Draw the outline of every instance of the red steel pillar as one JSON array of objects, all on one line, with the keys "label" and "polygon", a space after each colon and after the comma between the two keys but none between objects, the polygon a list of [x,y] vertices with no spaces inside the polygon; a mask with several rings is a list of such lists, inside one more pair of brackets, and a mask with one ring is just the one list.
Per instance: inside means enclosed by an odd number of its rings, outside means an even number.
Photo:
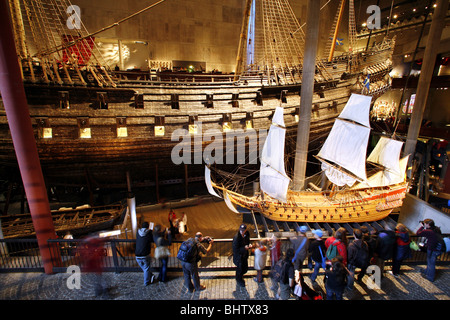
[{"label": "red steel pillar", "polygon": [[49,205],[48,197],[42,172],[27,102],[17,55],[15,45],[12,26],[9,14],[8,0],[0,0],[0,28],[1,32],[0,43],[0,91],[5,109],[12,137],[13,143],[27,198],[45,271],[48,274],[52,273],[52,258],[47,240],[57,237],[55,231]]}]

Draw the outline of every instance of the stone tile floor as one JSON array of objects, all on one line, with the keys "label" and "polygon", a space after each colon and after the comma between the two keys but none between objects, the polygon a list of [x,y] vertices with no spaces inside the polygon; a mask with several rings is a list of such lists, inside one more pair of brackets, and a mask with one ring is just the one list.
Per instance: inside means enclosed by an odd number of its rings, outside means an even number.
[{"label": "stone tile floor", "polygon": [[[136,272],[126,272],[118,274],[110,272],[104,273],[102,277],[109,288],[108,294],[95,296],[94,290],[95,278],[90,274],[81,273],[80,278],[80,289],[72,288],[68,285],[69,273],[61,273],[49,275],[41,273],[0,273],[0,300],[135,300],[261,300],[275,300],[275,293],[270,289],[271,283],[266,270],[264,283],[259,284],[253,281],[254,271],[249,271],[246,276],[246,288],[236,286],[233,272],[219,271],[221,272],[200,272],[201,283],[207,287],[205,291],[190,293],[183,287],[183,277],[181,273],[169,273],[170,278],[168,282],[162,283],[157,281],[146,287],[142,285],[142,273]],[[402,266],[402,275],[395,277],[387,272],[381,281],[381,288],[371,289],[367,286],[368,276],[364,277],[362,283],[355,282],[354,292],[346,292],[343,300],[450,300],[450,269],[448,265],[437,266],[437,276],[435,282],[430,282],[421,276],[420,271],[424,266],[420,265]],[[324,292],[323,275],[319,274],[314,288],[318,291]],[[312,286],[309,276],[312,272],[307,269],[304,273],[305,281]]]}]

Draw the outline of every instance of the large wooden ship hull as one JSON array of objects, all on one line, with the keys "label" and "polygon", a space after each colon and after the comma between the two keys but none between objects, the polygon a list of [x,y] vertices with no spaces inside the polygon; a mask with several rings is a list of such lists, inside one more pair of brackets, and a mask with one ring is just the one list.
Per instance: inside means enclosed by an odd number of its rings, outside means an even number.
[{"label": "large wooden ship hull", "polygon": [[[294,135],[297,129],[302,78],[302,30],[287,1],[279,1],[280,5],[272,6],[275,2],[263,1],[267,6],[260,14],[259,22],[265,13],[263,29],[252,33],[274,30],[284,24],[286,30],[272,35],[281,46],[276,50],[256,49],[259,60],[236,68],[236,74],[174,72],[154,69],[147,71],[111,71],[101,64],[102,58],[95,50],[93,34],[72,29],[70,35],[65,25],[59,26],[60,16],[52,16],[55,8],[67,8],[65,0],[51,2],[39,1],[42,10],[31,1],[10,0],[10,4],[16,39],[16,48],[22,68],[24,84],[42,168],[48,183],[55,186],[62,184],[66,186],[90,184],[92,188],[124,183],[126,173],[130,172],[137,184],[150,185],[145,181],[168,180],[176,178],[187,179],[186,167],[173,164],[171,157],[173,149],[182,139],[175,132],[183,128],[193,141],[201,140],[201,151],[212,142],[205,134],[209,129],[222,132],[223,141],[230,130],[247,130],[249,126],[257,131],[269,129],[275,108],[281,105],[290,116],[286,118],[287,135]],[[393,50],[396,39],[385,39],[365,50],[358,50],[354,44],[349,52],[317,61],[311,122],[310,140],[325,136],[330,130],[334,120],[343,108],[351,93],[366,90],[363,83],[370,74],[370,87],[366,93],[377,97],[390,88]],[[0,98],[0,163],[7,166],[17,166],[13,144],[9,133],[7,118]],[[189,161],[184,161],[185,165],[191,165],[189,176],[200,176],[203,168],[201,163],[194,163],[192,153]],[[246,42],[241,38],[237,57],[241,59]],[[243,31],[250,20],[246,9],[244,14]],[[197,131],[189,131],[196,124],[201,124]],[[293,41],[292,45],[284,45],[285,41]],[[354,16],[354,9],[352,4],[349,9]],[[262,36],[257,36],[259,42],[264,42]],[[256,3],[248,0],[246,6]],[[269,57],[269,51],[276,56]]]},{"label": "large wooden ship hull", "polygon": [[358,222],[365,222],[381,220],[388,216],[395,208],[401,207],[407,188],[407,184],[404,183],[388,187],[356,190],[350,190],[339,192],[332,196],[330,192],[302,191],[300,192],[288,191],[288,203],[281,203],[276,200],[266,196],[268,199],[262,200],[260,196],[249,197],[227,190],[228,197],[233,204],[260,213],[269,219],[277,221],[300,222],[335,223]]},{"label": "large wooden ship hull", "polygon": [[[161,170],[170,164],[171,151],[181,140],[172,138],[172,134],[178,129],[189,130],[189,125],[200,122],[202,131],[190,136],[202,135],[212,129],[222,132],[225,140],[224,122],[228,122],[230,130],[246,130],[246,120],[251,120],[253,130],[269,130],[270,118],[276,107],[282,105],[290,117],[286,122],[288,134],[297,131],[297,121],[295,117],[299,109],[301,83],[292,82],[275,85],[265,76],[242,76],[239,81],[233,81],[232,75],[220,77],[222,81],[208,82],[172,81],[126,80],[122,76],[115,87],[100,87],[93,84],[87,86],[32,83],[25,71],[25,88],[40,158],[44,172],[48,171],[50,180],[59,177],[63,180],[84,184],[86,168],[101,182],[123,181],[124,173],[134,167],[146,168],[154,175],[154,164],[159,162]],[[327,133],[352,92],[359,92],[368,67],[379,64],[379,68],[371,76],[372,88],[370,94],[377,96],[389,89],[391,65],[380,63],[392,57],[393,44],[389,41],[382,49],[372,53],[359,53],[360,60],[365,62],[348,73],[348,56],[326,65],[334,79],[316,83],[311,128],[311,140]],[[9,133],[5,110],[0,102],[0,160],[3,164],[15,166],[16,162],[13,145]],[[82,138],[80,132],[84,128],[90,128],[90,138]],[[120,127],[126,127],[126,135],[121,137],[118,133]],[[202,138],[202,149],[212,141]],[[163,132],[157,132],[157,126],[164,127]],[[50,130],[50,136],[45,136],[44,130]],[[105,174],[100,176],[101,167]]]}]

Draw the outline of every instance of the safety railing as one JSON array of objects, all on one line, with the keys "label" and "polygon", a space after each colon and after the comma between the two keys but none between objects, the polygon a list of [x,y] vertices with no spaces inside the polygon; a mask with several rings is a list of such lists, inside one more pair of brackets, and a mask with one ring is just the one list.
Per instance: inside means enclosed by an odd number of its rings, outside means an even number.
[{"label": "safety railing", "polygon": [[0,239],[0,272],[35,272],[44,271],[43,263],[40,254],[38,244],[36,239]]},{"label": "safety railing", "polygon": [[[113,239],[104,241],[102,250],[99,258],[104,271],[124,272],[129,271],[142,271],[135,260],[135,240]],[[55,272],[64,272],[71,265],[77,265],[81,267],[87,262],[83,260],[82,245],[82,241],[72,240],[50,240],[49,244],[54,248],[50,251],[56,255],[53,258]],[[232,261],[232,239],[216,239],[210,251],[207,255],[203,256],[199,264],[199,268],[203,271],[210,271],[231,270],[235,267]],[[176,257],[182,241],[175,240],[169,247],[170,254],[167,266],[169,270],[181,270],[181,263]],[[151,257],[153,270],[159,268],[161,262],[153,257],[155,248],[152,244]],[[253,263],[249,261],[249,266],[253,267]]]},{"label": "safety railing", "polygon": [[[45,271],[36,239],[1,239],[0,244],[0,272],[36,272]],[[135,259],[135,240],[125,239],[105,239],[100,249],[95,252],[98,256],[104,272],[137,272],[141,271]],[[66,272],[67,268],[74,265],[83,267],[86,262],[83,253],[84,240],[75,240],[53,239],[48,241],[53,263],[53,272]],[[199,265],[200,271],[223,271],[235,269],[232,258],[232,239],[215,239],[211,251],[200,260]],[[182,241],[177,240],[172,242],[168,264],[168,271],[181,271],[181,263],[176,257]],[[426,252],[418,251],[412,251],[412,257],[404,261],[404,264],[426,264]],[[445,264],[450,262],[450,253],[442,253],[436,262]],[[292,246],[288,239],[281,238],[282,253]],[[152,262],[152,268],[155,270],[160,267],[160,262],[153,257],[154,251],[154,245],[151,252]],[[249,268],[253,269],[254,255],[249,256]],[[420,242],[420,238],[412,236],[413,241]],[[266,269],[271,267],[269,258]],[[255,238],[253,242],[259,240]]]}]

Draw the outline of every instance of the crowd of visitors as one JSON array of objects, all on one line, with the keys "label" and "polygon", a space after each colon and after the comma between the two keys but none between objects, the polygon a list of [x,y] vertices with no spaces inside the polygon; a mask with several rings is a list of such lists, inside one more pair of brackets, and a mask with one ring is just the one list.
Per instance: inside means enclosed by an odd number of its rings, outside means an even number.
[{"label": "crowd of visitors", "polygon": [[[246,225],[242,224],[233,239],[232,246],[232,260],[235,267],[235,278],[237,286],[245,287],[244,275],[249,271],[248,262],[250,255],[254,255],[255,282],[262,283],[266,266],[269,259],[271,268],[269,274],[276,297],[281,300],[293,298],[303,300],[332,299],[341,300],[345,291],[353,290],[355,281],[361,282],[366,275],[370,276],[373,269],[378,267],[382,278],[385,271],[396,277],[400,275],[403,261],[411,256],[411,249],[427,251],[427,267],[421,274],[430,281],[434,281],[436,260],[441,253],[446,251],[446,245],[439,229],[430,218],[421,222],[421,226],[415,233],[426,241],[418,245],[410,239],[410,232],[403,224],[398,223],[394,230],[387,229],[369,232],[367,227],[353,229],[353,238],[350,242],[346,229],[342,227],[336,230],[334,234],[324,239],[322,229],[311,230],[313,237],[307,235],[308,230],[304,225],[298,229],[295,236],[289,238],[289,248],[283,253],[281,249],[281,241],[275,236],[252,243]],[[155,277],[151,271],[149,262],[151,243],[155,243],[155,258],[160,260],[159,281],[163,282],[167,281],[167,264],[170,253],[168,249],[174,236],[174,227],[180,223],[172,210],[169,214],[170,228],[163,230],[159,224],[150,231],[148,222],[143,223],[136,236],[136,259],[144,274],[144,286],[152,283]],[[184,285],[189,292],[205,290],[205,286],[200,283],[198,264],[202,255],[206,255],[212,248],[214,242],[212,238],[203,236],[201,232],[197,232],[195,236],[184,241],[181,245],[177,257],[181,262],[184,278]],[[314,290],[317,278],[322,271],[324,277],[325,297]],[[312,270],[310,277],[312,288],[304,282],[304,268]],[[385,270],[385,263],[388,259],[392,261],[392,269]],[[186,228],[186,223],[181,227]],[[369,265],[371,270],[368,274]]]}]

